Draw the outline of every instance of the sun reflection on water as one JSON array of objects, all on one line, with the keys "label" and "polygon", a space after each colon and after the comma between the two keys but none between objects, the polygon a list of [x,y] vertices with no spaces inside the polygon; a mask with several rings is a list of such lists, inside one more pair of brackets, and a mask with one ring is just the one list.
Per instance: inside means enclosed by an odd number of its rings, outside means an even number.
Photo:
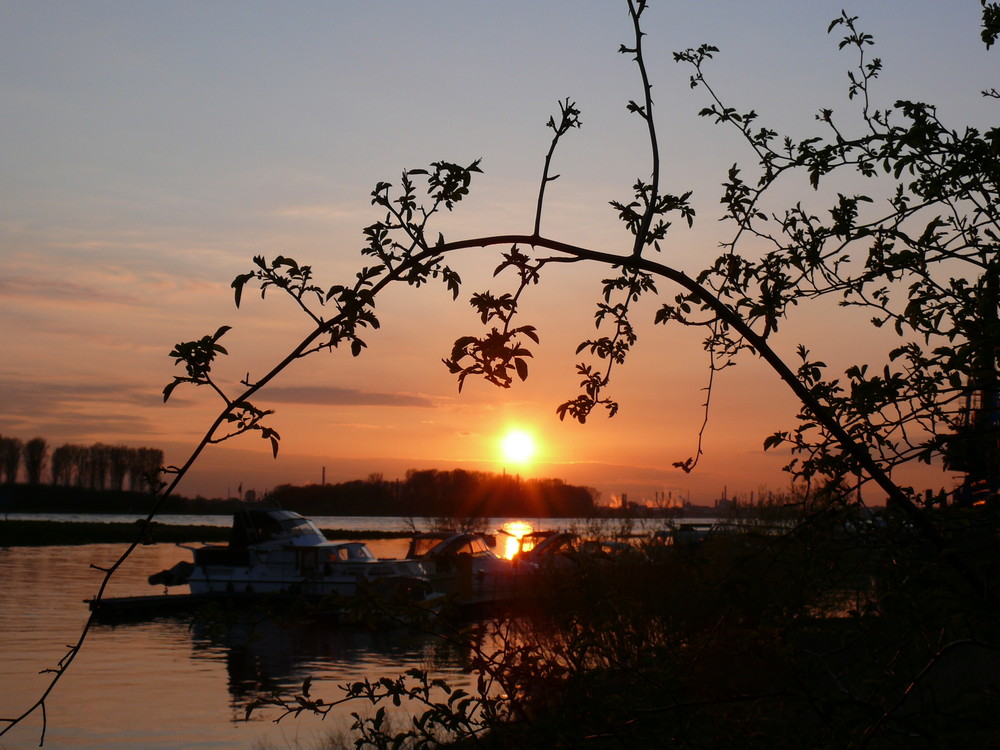
[{"label": "sun reflection on water", "polygon": [[506,559],[512,559],[519,550],[520,542],[521,538],[534,530],[532,525],[525,521],[508,521],[500,528],[502,535],[498,542],[498,548],[497,553],[502,557]]}]

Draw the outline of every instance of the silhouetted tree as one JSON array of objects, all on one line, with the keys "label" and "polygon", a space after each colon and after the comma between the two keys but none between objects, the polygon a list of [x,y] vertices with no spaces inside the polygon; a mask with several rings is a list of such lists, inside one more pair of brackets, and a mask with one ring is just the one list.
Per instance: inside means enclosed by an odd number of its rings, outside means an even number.
[{"label": "silhouetted tree", "polygon": [[70,454],[73,462],[74,486],[82,488],[89,487],[92,475],[91,466],[91,451],[89,447],[85,446],[75,446],[70,446],[71,450]]},{"label": "silhouetted tree", "polygon": [[82,486],[82,465],[87,450],[81,446],[69,444],[64,444],[53,450],[51,458],[52,483],[61,486]]},{"label": "silhouetted tree", "polygon": [[88,471],[87,486],[91,489],[102,490],[106,489],[111,457],[111,447],[101,443],[95,443],[89,447],[87,466]]},{"label": "silhouetted tree", "polygon": [[[749,178],[734,164],[723,187],[727,218],[736,227],[725,251],[699,278],[768,337],[792,311],[821,298],[868,311],[873,324],[896,332],[881,361],[860,362],[834,374],[802,344],[797,377],[840,426],[888,472],[910,461],[930,462],[947,454],[952,434],[967,429],[970,392],[981,405],[975,441],[981,446],[992,445],[980,474],[988,478],[990,496],[1000,488],[997,477],[998,407],[997,371],[1000,340],[997,311],[1000,270],[1000,129],[950,128],[929,103],[897,100],[890,108],[878,109],[876,81],[882,69],[881,60],[867,55],[875,40],[856,26],[856,18],[843,13],[828,28],[845,32],[839,47],[852,51],[858,61],[849,76],[848,98],[855,103],[855,121],[824,108],[817,116],[820,133],[799,141],[760,124],[757,113],[732,108],[711,85],[706,70],[717,49],[707,45],[675,55],[693,69],[692,86],[706,90],[710,103],[700,114],[740,132],[757,164]],[[796,457],[788,468],[805,479],[824,477],[835,483],[864,472],[857,453],[808,407],[802,408],[797,429],[774,432],[764,447],[789,446]],[[753,344],[712,315],[707,346],[722,363]],[[660,310],[659,320],[703,324],[711,309],[688,292]],[[790,207],[780,187],[798,177],[813,190]]]},{"label": "silhouetted tree", "polygon": [[26,477],[28,483],[33,485],[40,484],[48,455],[48,445],[46,439],[39,437],[35,437],[24,444],[23,452]]},{"label": "silhouetted tree", "polygon": [[[50,458],[51,480],[54,485],[84,487],[98,490],[108,488],[118,491],[124,490],[126,482],[132,491],[142,491],[150,489],[149,481],[158,482],[163,460],[163,450],[144,447],[137,448],[121,445],[110,446],[102,443],[96,443],[90,446],[65,444],[53,449]],[[41,438],[35,438],[42,441],[44,449],[48,443]]]},{"label": "silhouetted tree", "polygon": [[146,447],[142,447],[135,450],[132,454],[133,460],[129,468],[130,488],[134,491],[144,491],[152,489],[158,489],[162,468],[164,464],[164,455],[162,450]]},{"label": "silhouetted tree", "polygon": [[0,437],[0,472],[2,472],[3,481],[8,484],[14,484],[17,480],[22,456],[23,446],[21,439],[11,437]]},{"label": "silhouetted tree", "polygon": [[69,486],[71,482],[73,466],[72,459],[70,455],[70,447],[67,445],[60,445],[52,451],[50,464],[52,484],[58,486]]},{"label": "silhouetted tree", "polygon": [[123,489],[129,466],[132,461],[132,457],[135,453],[135,449],[122,445],[114,445],[107,448],[108,460],[107,468],[108,474],[108,485],[110,489],[119,491]]}]

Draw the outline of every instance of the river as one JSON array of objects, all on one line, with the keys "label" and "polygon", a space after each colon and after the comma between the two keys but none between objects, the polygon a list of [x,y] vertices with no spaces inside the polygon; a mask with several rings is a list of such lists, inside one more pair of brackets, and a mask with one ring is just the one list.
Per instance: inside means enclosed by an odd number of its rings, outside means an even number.
[{"label": "river", "polygon": [[[397,631],[373,632],[345,626],[280,626],[264,622],[250,632],[213,627],[192,628],[187,620],[163,618],[135,624],[96,627],[48,701],[45,748],[244,749],[320,748],[329,733],[346,735],[351,707],[322,721],[312,716],[290,717],[275,725],[274,711],[243,721],[245,703],[257,694],[277,689],[290,692],[299,688],[307,675],[313,678],[313,696],[338,697],[336,685],[362,678],[395,675],[412,666],[421,666],[457,684],[468,685],[470,677],[462,673],[462,656],[434,638]],[[0,717],[19,715],[42,691],[50,678],[39,670],[55,667],[89,615],[85,600],[95,594],[100,574],[89,565],[109,565],[123,548],[119,544],[0,549],[0,577],[4,589],[0,620]],[[114,578],[110,596],[156,593],[146,582],[146,576],[190,555],[172,544],[140,547]],[[38,713],[0,739],[2,749],[38,746],[42,714]],[[381,556],[397,552],[388,541],[370,545]]]},{"label": "river", "polygon": [[[138,750],[196,749],[311,750],[332,746],[324,740],[331,734],[340,738],[340,746],[353,747],[349,737],[350,712],[366,709],[353,703],[323,720],[315,716],[288,717],[276,724],[274,711],[257,713],[244,722],[245,704],[255,696],[275,690],[293,693],[311,676],[313,697],[338,698],[337,685],[367,677],[395,676],[414,666],[423,668],[457,686],[471,686],[472,678],[463,672],[463,655],[437,638],[400,631],[369,631],[356,627],[325,625],[280,626],[266,621],[251,630],[192,625],[188,619],[161,618],[133,624],[95,626],[77,658],[47,701],[46,748],[134,748]],[[50,678],[39,671],[56,667],[89,615],[85,601],[95,595],[102,574],[90,566],[109,566],[122,551],[123,545],[98,544],[74,546],[0,548],[0,578],[3,588],[0,625],[0,717],[18,716],[42,693]],[[107,597],[160,593],[148,585],[146,576],[190,557],[190,552],[170,544],[140,546],[113,579]],[[314,517],[321,528],[394,531],[414,530],[412,519]],[[42,715],[38,713],[0,738],[0,748],[36,747],[41,737]],[[134,521],[136,516],[10,514],[10,518],[92,521]],[[407,539],[376,539],[367,543],[380,558],[405,555]],[[163,516],[161,523],[229,525],[231,516]],[[532,524],[537,528],[586,530],[588,522],[578,519],[549,519]],[[505,518],[489,522],[491,531],[501,527]],[[426,522],[418,521],[417,530],[425,530]]]}]

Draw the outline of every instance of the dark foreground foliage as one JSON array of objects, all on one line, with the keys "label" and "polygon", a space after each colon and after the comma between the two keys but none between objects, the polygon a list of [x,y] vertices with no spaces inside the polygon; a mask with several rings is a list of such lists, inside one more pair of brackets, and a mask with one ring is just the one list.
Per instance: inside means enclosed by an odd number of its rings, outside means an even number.
[{"label": "dark foreground foliage", "polygon": [[[714,533],[699,544],[641,545],[606,554],[583,554],[563,559],[526,582],[526,605],[515,614],[442,635],[467,649],[469,670],[480,677],[478,694],[472,695],[429,681],[419,669],[398,677],[343,686],[339,697],[331,686],[306,684],[303,695],[254,703],[249,710],[320,711],[345,700],[392,711],[400,699],[421,708],[410,723],[358,710],[354,730],[356,747],[613,748],[902,748],[993,747],[1000,736],[1000,627],[994,592],[975,592],[916,535],[889,514],[874,519],[850,508],[821,511],[777,527],[747,527]],[[937,519],[955,547],[986,581],[997,575],[996,517],[988,511],[972,511]]]},{"label": "dark foreground foliage", "polygon": [[[784,535],[741,533],[712,537],[696,548],[671,547],[623,560],[597,562],[563,584],[558,608],[542,611],[527,624],[523,638],[535,644],[545,663],[558,665],[558,679],[537,682],[522,692],[526,721],[495,730],[493,746],[580,747],[795,748],[990,746],[1000,734],[1000,634],[995,606],[968,590],[918,539],[833,514]],[[974,554],[984,578],[995,578],[997,547],[992,517],[949,525],[965,554]]]}]

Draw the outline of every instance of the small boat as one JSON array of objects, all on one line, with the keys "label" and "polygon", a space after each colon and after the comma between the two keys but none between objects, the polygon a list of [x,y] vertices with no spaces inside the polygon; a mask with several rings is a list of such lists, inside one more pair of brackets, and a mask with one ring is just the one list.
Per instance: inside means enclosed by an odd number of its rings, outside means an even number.
[{"label": "small boat", "polygon": [[541,569],[550,568],[555,566],[564,567],[568,565],[572,555],[579,553],[582,542],[577,534],[571,532],[549,531],[532,531],[521,537],[518,541],[518,549],[513,559],[515,564],[523,568],[534,569]]},{"label": "small boat", "polygon": [[497,556],[491,549],[483,534],[460,532],[428,532],[412,536],[407,555],[407,560],[421,564],[429,581],[436,592],[449,598],[458,605],[486,605],[508,601],[515,596],[515,576],[511,561]]},{"label": "small boat", "polygon": [[192,595],[227,595],[284,594],[318,598],[333,596],[350,597],[365,591],[385,593],[402,591],[421,601],[432,594],[424,566],[413,560],[379,560],[362,541],[329,541],[313,522],[292,511],[267,508],[246,508],[234,513],[229,544],[187,548],[193,552],[193,563],[182,563],[148,577],[150,584],[176,585],[187,584]]}]

